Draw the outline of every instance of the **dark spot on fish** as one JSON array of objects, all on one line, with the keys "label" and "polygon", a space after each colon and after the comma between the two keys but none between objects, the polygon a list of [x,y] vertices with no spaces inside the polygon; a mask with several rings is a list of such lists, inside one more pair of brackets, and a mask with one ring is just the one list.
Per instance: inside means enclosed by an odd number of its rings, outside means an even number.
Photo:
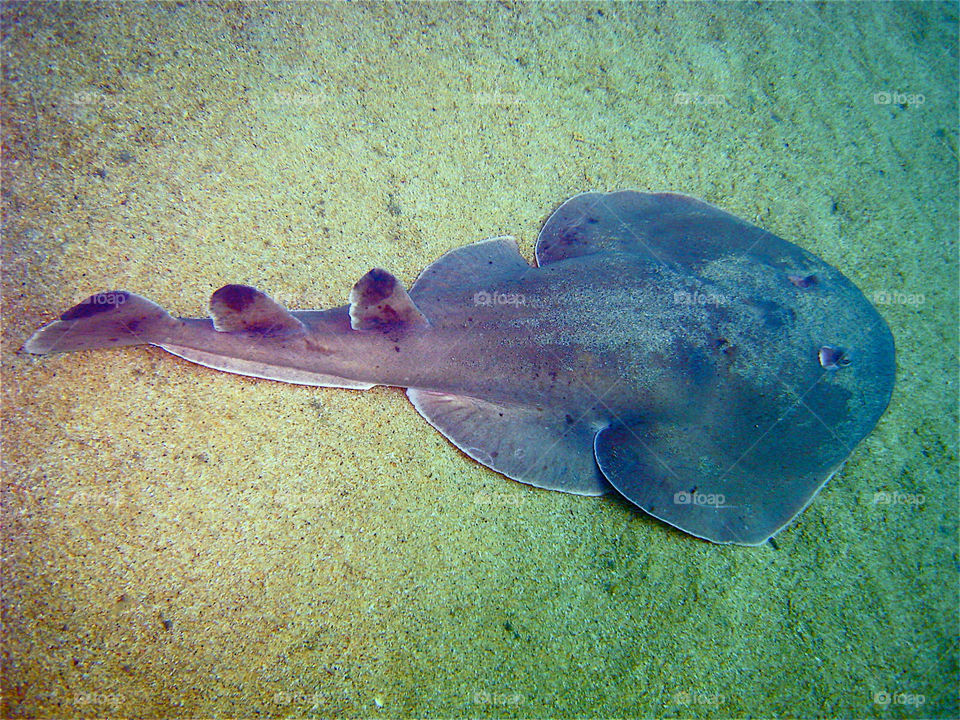
[{"label": "dark spot on fish", "polygon": [[[364,319],[365,323],[369,325],[369,329],[377,329],[385,333],[397,330],[397,327],[400,322],[400,317],[394,308],[388,305],[378,305],[376,307],[377,315],[367,314]],[[391,337],[395,342],[399,337]]]},{"label": "dark spot on fish", "polygon": [[254,303],[259,292],[253,288],[245,285],[239,285],[231,284],[223,287],[216,291],[211,297],[211,303],[219,303],[224,305],[231,310],[235,312],[241,312]]},{"label": "dark spot on fish", "polygon": [[701,385],[710,381],[716,372],[716,365],[704,350],[698,349],[690,351],[687,357],[687,366],[684,381],[694,385]]},{"label": "dark spot on fish", "polygon": [[732,357],[736,352],[736,347],[729,343],[727,339],[723,337],[720,337],[713,340],[713,347],[728,357]]},{"label": "dark spot on fish", "polygon": [[384,270],[376,268],[368,272],[360,284],[361,298],[364,304],[372,304],[380,302],[390,296],[393,292],[396,282],[395,278],[391,274]]},{"label": "dark spot on fish", "polygon": [[810,287],[817,283],[817,278],[815,274],[805,275],[796,275],[790,274],[787,279],[798,288],[805,289]]},{"label": "dark spot on fish", "polygon": [[60,321],[71,321],[87,318],[110,311],[123,304],[129,297],[128,293],[121,291],[99,293],[91,296],[79,304],[69,309],[60,317]]},{"label": "dark spot on fish", "polygon": [[398,353],[400,353],[400,347],[395,345],[394,347],[394,351]]},{"label": "dark spot on fish", "polygon": [[565,421],[568,425],[574,423],[574,419],[573,418],[570,414],[566,414],[565,417]]},{"label": "dark spot on fish", "polygon": [[770,328],[775,329],[782,327],[790,322],[792,311],[785,308],[775,302],[764,300],[756,300],[753,304],[755,308],[759,310],[759,314],[764,323]]},{"label": "dark spot on fish", "polygon": [[774,550],[779,550],[779,547],[773,537],[770,537],[768,541]]}]

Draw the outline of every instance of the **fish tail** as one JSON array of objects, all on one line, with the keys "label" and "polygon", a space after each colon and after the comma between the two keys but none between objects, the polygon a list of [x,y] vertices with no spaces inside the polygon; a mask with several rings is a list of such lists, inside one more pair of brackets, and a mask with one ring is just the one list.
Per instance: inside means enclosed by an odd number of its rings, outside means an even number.
[{"label": "fish tail", "polygon": [[141,296],[123,291],[110,291],[95,294],[65,312],[59,319],[37,330],[24,345],[25,351],[35,354],[43,354],[142,344],[158,344],[167,339],[181,323],[156,304]]}]

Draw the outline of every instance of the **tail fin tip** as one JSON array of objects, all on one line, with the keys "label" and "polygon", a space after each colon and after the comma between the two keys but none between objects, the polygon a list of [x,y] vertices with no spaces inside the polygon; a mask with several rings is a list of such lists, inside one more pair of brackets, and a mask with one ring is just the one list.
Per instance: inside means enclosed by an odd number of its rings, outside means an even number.
[{"label": "tail fin tip", "polygon": [[138,295],[124,291],[110,291],[95,294],[64,312],[59,319],[37,330],[26,342],[23,349],[32,354],[44,354],[149,343],[155,344],[166,339],[178,321],[157,304]]}]

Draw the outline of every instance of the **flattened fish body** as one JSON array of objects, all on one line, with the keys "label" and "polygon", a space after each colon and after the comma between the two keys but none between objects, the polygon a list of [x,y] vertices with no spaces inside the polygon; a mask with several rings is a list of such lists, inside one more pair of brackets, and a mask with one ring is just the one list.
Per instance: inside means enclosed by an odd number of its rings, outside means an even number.
[{"label": "flattened fish body", "polygon": [[25,349],[40,353],[151,343],[194,362],[225,371],[302,384],[363,389],[379,384],[404,387],[417,410],[465,453],[498,472],[534,486],[587,495],[617,491],[650,514],[699,537],[722,543],[759,544],[781,529],[801,511],[877,421],[889,401],[894,378],[894,347],[888,326],[858,289],[836,269],[800,248],[712,206],[682,195],[626,192],[581,194],[565,202],[546,222],[537,243],[537,267],[527,263],[511,238],[495,238],[451,251],[425,269],[408,293],[388,271],[373,269],[352,289],[349,305],[325,311],[288,311],[255,288],[230,284],[213,294],[210,319],[176,319],[143,297],[123,292],[96,294],[36,333]]}]

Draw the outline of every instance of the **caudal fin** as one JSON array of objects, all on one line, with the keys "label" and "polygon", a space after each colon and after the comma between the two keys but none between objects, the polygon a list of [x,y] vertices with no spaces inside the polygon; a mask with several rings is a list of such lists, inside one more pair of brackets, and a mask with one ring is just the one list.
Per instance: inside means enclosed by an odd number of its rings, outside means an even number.
[{"label": "caudal fin", "polygon": [[124,291],[109,291],[95,294],[65,312],[58,320],[39,329],[23,346],[26,351],[35,354],[44,354],[149,343],[158,344],[168,339],[172,330],[178,327],[179,321],[171,316],[162,308],[146,298]]}]

